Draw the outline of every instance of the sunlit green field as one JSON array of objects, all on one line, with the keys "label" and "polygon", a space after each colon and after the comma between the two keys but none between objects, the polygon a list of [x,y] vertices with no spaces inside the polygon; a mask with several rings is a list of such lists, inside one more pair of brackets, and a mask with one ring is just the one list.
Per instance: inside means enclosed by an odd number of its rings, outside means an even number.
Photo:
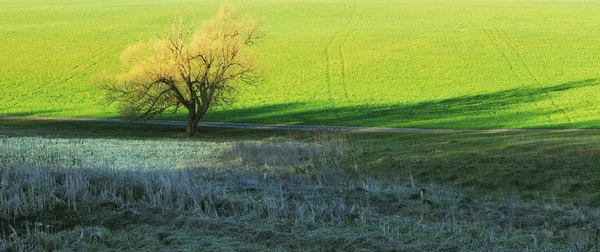
[{"label": "sunlit green field", "polygon": [[[242,89],[233,107],[218,108],[206,116],[206,120],[223,121],[445,128],[597,127],[600,117],[599,77],[600,71],[600,3],[592,1],[383,1],[280,1],[261,0],[257,1],[230,1],[242,11],[262,21],[264,37],[253,51],[261,62],[262,78],[258,85]],[[183,16],[188,22],[206,19],[216,11],[221,2],[184,0],[175,2],[166,0],[100,1],[83,0],[27,1],[0,0],[0,114],[75,117],[118,117],[116,105],[108,106],[96,80],[102,75],[122,72],[119,54],[127,45],[156,36],[173,22],[174,17]]]}]

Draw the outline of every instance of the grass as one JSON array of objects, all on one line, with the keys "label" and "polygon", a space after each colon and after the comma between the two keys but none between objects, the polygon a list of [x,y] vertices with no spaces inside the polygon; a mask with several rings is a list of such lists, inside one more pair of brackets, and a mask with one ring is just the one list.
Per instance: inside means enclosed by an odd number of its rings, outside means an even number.
[{"label": "grass", "polygon": [[[467,133],[463,134],[432,134],[336,133],[352,145],[340,159],[341,165],[365,176],[410,184],[414,181],[475,189],[487,193],[495,194],[516,193],[521,197],[532,200],[541,199],[567,204],[600,206],[600,194],[595,190],[600,182],[596,167],[600,160],[596,153],[600,150],[600,132],[523,132],[488,134]],[[124,154],[103,147],[108,144],[119,144],[122,139],[139,143],[128,146],[122,145],[123,150],[135,151],[137,156],[156,161],[153,167],[173,166],[174,160],[189,159],[184,153],[173,155],[162,152],[161,146],[179,146],[183,133],[180,127],[137,124],[17,120],[0,120],[0,135],[8,137],[52,139],[74,138],[92,139],[97,148],[79,144],[78,140],[46,140],[49,151],[87,155],[97,152],[101,157],[88,156],[84,159],[88,163],[98,163],[104,155],[116,155],[113,164],[123,166],[141,166],[136,160],[127,165],[127,158],[130,153]],[[267,142],[259,151],[246,154],[259,157],[270,156],[269,152],[284,149],[295,151],[301,147],[269,142],[273,137],[313,142],[315,133],[301,132],[220,129],[202,128],[197,138],[186,148],[181,147],[184,152],[202,154],[201,148],[218,148],[210,142],[229,143],[242,141]],[[273,166],[286,165],[286,161],[275,161],[282,158],[298,161],[301,156],[328,152],[324,149],[304,146],[300,151],[283,157],[272,156]],[[246,159],[246,163],[236,165],[257,165],[261,162]],[[244,146],[232,146],[231,153],[244,152],[236,150]],[[176,167],[185,167],[180,162]],[[200,158],[189,162],[200,162]],[[23,141],[15,139],[16,143]],[[38,158],[53,156],[47,155]]]},{"label": "grass", "polygon": [[[15,120],[0,120],[0,251],[88,250],[243,250],[248,251],[289,250],[329,251],[498,250],[598,250],[600,237],[600,175],[597,169],[600,133],[592,131],[499,133],[495,134],[370,134],[202,129],[197,139],[184,139],[180,127],[135,124]],[[437,128],[595,128],[600,120],[598,90],[600,35],[589,33],[600,25],[596,17],[600,4],[592,1],[343,1],[234,1],[242,11],[263,21],[265,37],[253,51],[262,61],[263,78],[258,85],[241,90],[235,107],[216,108],[205,119],[215,121]],[[0,114],[75,117],[117,117],[115,105],[107,105],[96,82],[101,75],[122,72],[118,54],[128,45],[151,37],[169,26],[176,15],[191,20],[204,20],[220,6],[218,1],[185,0],[176,2],[163,0],[105,1],[26,1],[0,0],[0,76]],[[182,115],[164,115],[171,120]]]},{"label": "grass", "polygon": [[366,165],[364,171],[372,176],[389,177],[393,174],[402,177],[412,177],[416,180],[466,188],[473,188],[490,193],[516,193],[521,197],[533,200],[547,200],[570,204],[599,206],[600,196],[595,189],[600,181],[595,179],[598,175],[597,167],[598,157],[598,133],[517,133],[488,135],[472,134],[464,134],[443,136],[437,135],[401,135],[393,136],[385,135],[369,137],[361,141],[364,147],[356,153]]},{"label": "grass", "polygon": [[[265,78],[258,85],[241,90],[235,107],[218,108],[207,115],[207,120],[218,121],[352,125],[439,128],[594,128],[600,118],[597,104],[598,80],[600,35],[588,32],[596,29],[600,21],[594,17],[600,8],[600,4],[592,1],[385,1],[262,1],[234,2],[243,12],[262,20],[265,37],[254,49],[261,60]],[[176,2],[155,0],[117,1],[32,1],[22,2],[2,0],[0,30],[4,34],[0,40],[0,71],[1,75],[0,114],[76,117],[117,117],[115,106],[108,106],[95,80],[101,75],[122,72],[118,54],[128,45],[151,37],[168,27],[176,15],[191,20],[203,20],[217,9],[219,2],[188,0]],[[180,115],[165,115],[169,118],[184,118]]]},{"label": "grass", "polygon": [[[589,132],[480,134],[358,134],[315,132],[255,131],[206,129],[196,139],[185,139],[176,127],[82,122],[78,123],[18,120],[0,120],[0,225],[2,250],[251,250],[378,250],[593,250],[598,248],[599,213],[596,174],[598,134]],[[421,188],[426,190],[422,197],[418,192]]]}]

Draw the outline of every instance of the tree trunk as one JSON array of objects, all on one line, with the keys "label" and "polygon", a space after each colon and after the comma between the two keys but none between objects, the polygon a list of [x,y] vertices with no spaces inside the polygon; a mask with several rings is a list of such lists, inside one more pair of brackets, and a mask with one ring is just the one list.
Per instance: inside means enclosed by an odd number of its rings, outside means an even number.
[{"label": "tree trunk", "polygon": [[195,117],[197,117],[196,113],[192,111],[189,111],[188,115],[188,119],[186,127],[186,133],[185,133],[187,137],[192,137],[196,135],[197,123],[198,125],[199,119]]},{"label": "tree trunk", "polygon": [[[197,131],[196,132],[197,126],[200,120],[206,113],[209,107],[210,106],[206,105],[211,103],[202,103],[205,104],[199,107],[198,107],[197,111],[195,110],[188,110],[188,119],[186,127],[186,136],[188,137],[192,137],[196,135]],[[194,102],[192,107],[195,107],[196,102],[195,104]]]}]

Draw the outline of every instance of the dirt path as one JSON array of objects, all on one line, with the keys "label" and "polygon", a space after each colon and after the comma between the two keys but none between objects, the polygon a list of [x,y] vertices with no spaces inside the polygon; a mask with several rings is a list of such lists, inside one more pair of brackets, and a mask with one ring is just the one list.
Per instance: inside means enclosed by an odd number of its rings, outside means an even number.
[{"label": "dirt path", "polygon": [[[487,130],[465,129],[431,129],[409,128],[364,127],[342,126],[303,125],[265,124],[241,123],[206,122],[200,122],[199,127],[238,129],[273,130],[310,131],[358,132],[379,133],[417,133],[448,134],[475,133],[486,134],[511,133],[526,133],[543,132],[547,133],[556,132],[600,132],[600,129],[493,129]],[[131,121],[119,119],[80,118],[43,117],[29,116],[4,116],[0,115],[0,119],[9,120],[30,120],[53,121],[91,122],[122,123],[146,124],[157,125],[185,126],[187,121],[182,121],[150,120],[145,122],[141,121]]]}]

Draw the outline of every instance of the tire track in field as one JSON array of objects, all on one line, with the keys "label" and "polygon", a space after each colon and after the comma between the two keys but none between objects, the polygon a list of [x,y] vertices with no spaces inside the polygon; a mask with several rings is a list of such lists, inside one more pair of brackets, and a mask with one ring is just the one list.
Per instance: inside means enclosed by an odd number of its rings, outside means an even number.
[{"label": "tire track in field", "polygon": [[342,49],[346,43],[350,34],[353,31],[348,31],[343,38],[341,42],[338,47],[338,53],[340,60],[341,67],[340,72],[340,77],[341,83],[346,101],[349,99],[348,96],[346,80],[345,78],[346,66],[345,60],[342,51]]},{"label": "tire track in field", "polygon": [[341,77],[341,83],[346,101],[348,101],[349,100],[347,88],[346,77],[346,63],[342,50],[349,38],[351,34],[355,32],[357,28],[356,29],[357,25],[361,23],[363,19],[364,12],[361,12],[358,16],[358,17],[352,26],[353,28],[347,31],[343,37],[338,47],[338,54],[340,59],[341,65],[340,73]]},{"label": "tire track in field", "polygon": [[504,59],[509,67],[509,68],[511,72],[517,79],[521,84],[525,85],[526,83],[524,79],[516,70],[516,65],[510,58],[502,47],[502,43],[498,40],[496,35],[494,34],[492,30],[488,30],[485,26],[480,26],[480,27],[486,34],[488,38],[494,45],[494,47],[500,54]]},{"label": "tire track in field", "polygon": [[496,32],[497,33],[499,38],[503,40],[504,42],[513,53],[516,57],[516,58],[522,65],[526,71],[527,75],[528,75],[537,83],[539,83],[538,79],[533,73],[513,43],[508,39],[505,31],[500,29],[497,27],[493,27]]},{"label": "tire track in field", "polygon": [[475,23],[471,19],[466,19],[466,21],[476,26],[486,34],[488,40],[492,42],[494,48],[502,57],[505,61],[509,68],[511,72],[520,83],[526,84],[523,77],[515,70],[517,69],[516,64],[510,57],[502,45],[503,44],[495,33],[490,29],[486,28],[486,26],[482,24],[484,22],[477,18],[470,11],[463,7],[453,6],[459,13],[465,13],[469,15],[473,19],[478,19]]},{"label": "tire track in field", "polygon": [[[106,59],[110,53],[115,53],[120,50],[120,46],[113,46],[115,47],[110,47],[104,50],[100,50],[92,56],[73,67],[64,74],[54,78],[55,79],[39,86],[24,99],[19,99],[11,106],[16,107],[33,99],[34,99],[39,95],[44,95],[46,90],[49,86],[56,85],[61,85],[55,88],[64,88],[64,83],[68,82],[73,79],[87,72],[91,69],[96,65]],[[18,98],[12,99],[14,100]]]},{"label": "tire track in field", "polygon": [[71,80],[78,76],[82,75],[83,73],[87,72],[99,63],[105,60],[110,54],[119,52],[123,48],[120,46],[114,46],[101,51],[101,52],[96,54],[92,57],[82,63],[75,66],[68,72],[70,73],[64,80],[64,82]]},{"label": "tire track in field", "polygon": [[[494,44],[498,46],[498,50],[506,61],[514,75],[515,75],[522,84],[527,85],[524,79],[529,79],[534,82],[536,86],[540,86],[541,84],[540,80],[533,72],[522,56],[517,47],[509,38],[506,31],[497,27],[492,25],[490,29],[485,29],[487,28],[479,23],[483,23],[480,19],[479,22],[475,24],[482,28]],[[557,104],[549,93],[543,93],[547,98],[555,109],[570,123],[572,121],[569,115]],[[538,108],[540,107],[537,100],[531,94],[530,97]],[[522,69],[524,73],[521,74],[517,73],[515,66],[517,66]],[[474,15],[463,7],[462,10],[467,13],[475,19]],[[508,55],[512,55],[513,60],[509,59]],[[505,49],[500,49],[499,47],[503,47]]]},{"label": "tire track in field", "polygon": [[[508,38],[505,31],[495,27],[495,28],[499,35],[505,42],[517,57],[517,59],[519,59],[521,63],[524,67],[527,73],[534,81],[538,86],[542,84],[541,83],[535,74],[531,70],[528,65],[520,54],[515,45]],[[552,96],[548,93],[544,93],[547,97],[553,107],[563,115],[567,120],[570,124],[572,121],[571,119],[568,115],[565,110],[558,106],[558,105],[554,100]]]},{"label": "tire track in field", "polygon": [[335,104],[335,102],[333,98],[332,84],[331,77],[331,65],[330,54],[329,52],[332,45],[336,37],[339,33],[339,31],[338,30],[331,38],[327,45],[324,51],[325,56],[326,72],[325,71],[326,76],[326,80],[329,99],[329,103]]},{"label": "tire track in field", "polygon": [[[333,35],[327,44],[324,51],[326,68],[325,71],[329,100],[332,104],[336,103],[334,96],[335,93],[334,88],[334,83],[338,84],[337,86],[341,87],[345,100],[348,101],[349,99],[346,78],[346,60],[343,53],[343,49],[347,43],[351,34],[356,31],[356,27],[361,21],[364,13],[361,13],[357,16],[350,12],[350,17],[344,25],[342,29],[334,33]],[[354,4],[349,7],[351,12],[355,12],[357,8]],[[334,78],[334,73],[340,74],[338,78]],[[332,58],[337,57],[337,60]],[[339,73],[337,69],[337,68],[339,68]]]},{"label": "tire track in field", "polygon": [[[489,38],[495,46],[496,50],[501,54],[506,61],[511,71],[521,84],[521,86],[526,86],[531,82],[525,79],[530,79],[537,84],[537,79],[532,77],[528,71],[528,67],[524,63],[519,54],[509,48],[512,46],[504,40],[499,33],[498,28],[494,26],[487,28],[482,25],[482,29],[485,31]],[[540,107],[537,99],[532,94],[528,94],[529,98],[533,101],[534,106],[539,109]],[[524,71],[524,73],[517,71],[519,70]]]},{"label": "tire track in field", "polygon": [[[504,36],[496,26],[487,27],[484,21],[478,18],[470,11],[463,7],[453,6],[459,13],[467,13],[474,21],[466,18],[467,22],[471,23],[478,27],[485,33],[489,41],[492,42],[493,46],[502,57],[509,67],[510,71],[521,84],[523,86],[528,85],[529,82],[525,80],[531,78],[535,84],[539,84],[539,82],[535,76],[531,71],[512,43]],[[538,109],[540,106],[537,100],[533,95],[528,95],[533,102]],[[518,72],[522,69],[523,73]]]}]

